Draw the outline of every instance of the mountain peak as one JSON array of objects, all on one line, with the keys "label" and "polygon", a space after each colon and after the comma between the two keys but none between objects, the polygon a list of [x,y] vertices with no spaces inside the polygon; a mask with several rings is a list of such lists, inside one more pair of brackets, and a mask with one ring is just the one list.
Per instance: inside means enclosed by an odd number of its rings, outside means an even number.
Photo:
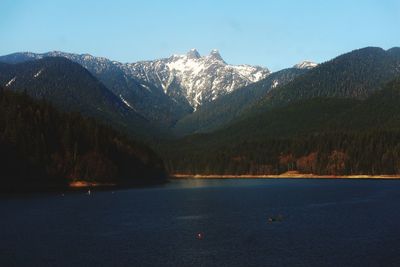
[{"label": "mountain peak", "polygon": [[293,66],[293,68],[302,69],[311,69],[317,66],[318,64],[314,62],[310,61],[306,61],[308,60],[304,61],[303,61]]},{"label": "mountain peak", "polygon": [[214,59],[218,60],[223,61],[223,60],[218,50],[216,49],[212,49],[214,50],[211,50],[209,57],[213,59]]},{"label": "mountain peak", "polygon": [[[252,83],[259,81],[270,74],[268,69],[255,66],[243,65],[230,65],[224,61],[217,50],[212,50],[210,54],[201,56],[196,49],[192,49],[185,54],[173,55],[167,58],[149,61],[142,61],[134,63],[122,63],[86,54],[71,54],[57,51],[39,54],[26,55],[22,57],[24,61],[46,57],[64,57],[83,66],[102,81],[106,81],[107,85],[115,91],[117,96],[121,95],[132,107],[140,105],[140,111],[152,118],[153,111],[148,112],[147,105],[137,102],[137,97],[131,95],[131,88],[135,90],[137,82],[146,95],[154,93],[156,105],[174,105],[185,112],[190,112],[205,103],[212,102],[221,96]],[[103,74],[112,72],[118,79],[122,79],[124,83],[131,79],[135,82],[124,85],[116,84],[103,77]],[[9,59],[13,62],[21,62],[17,55]]]},{"label": "mountain peak", "polygon": [[186,54],[188,58],[195,58],[197,59],[201,57],[199,53],[196,49],[192,48],[194,49],[190,49],[187,53],[188,54]]}]

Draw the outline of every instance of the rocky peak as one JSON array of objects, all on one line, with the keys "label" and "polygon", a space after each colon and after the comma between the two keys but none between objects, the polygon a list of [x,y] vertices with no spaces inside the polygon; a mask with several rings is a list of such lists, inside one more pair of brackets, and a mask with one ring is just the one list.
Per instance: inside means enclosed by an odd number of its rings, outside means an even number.
[{"label": "rocky peak", "polygon": [[152,61],[139,62],[123,66],[126,74],[135,78],[146,84],[151,84],[160,89],[178,103],[184,103],[190,106],[195,110],[200,106],[205,103],[213,101],[220,96],[227,94],[239,88],[264,78],[270,74],[268,69],[255,66],[243,65],[228,65],[222,58],[219,52],[215,48],[208,56],[202,56],[194,49],[192,49],[184,55],[174,55],[168,58],[160,59]]},{"label": "rocky peak", "polygon": [[221,61],[225,62],[224,61],[219,52],[217,49],[213,49],[210,53],[208,57],[215,60]]},{"label": "rocky peak", "polygon": [[186,53],[188,54],[186,54],[188,58],[195,59],[199,59],[201,57],[199,53],[196,49],[191,49],[191,50]]},{"label": "rocky peak", "polygon": [[43,54],[35,54],[35,58],[41,58],[47,56],[62,56],[80,64],[95,74],[101,76],[109,70],[120,72],[127,79],[132,79],[138,82],[146,93],[150,91],[158,92],[166,95],[174,102],[186,108],[191,108],[196,109],[205,103],[213,101],[219,97],[251,83],[256,82],[268,76],[270,73],[268,69],[256,66],[244,65],[230,65],[223,60],[218,50],[215,49],[208,55],[202,57],[196,49],[192,49],[185,54],[181,55],[174,55],[168,58],[130,63],[122,63],[115,61],[111,61],[105,58],[97,57],[87,54],[72,54],[55,51]]}]

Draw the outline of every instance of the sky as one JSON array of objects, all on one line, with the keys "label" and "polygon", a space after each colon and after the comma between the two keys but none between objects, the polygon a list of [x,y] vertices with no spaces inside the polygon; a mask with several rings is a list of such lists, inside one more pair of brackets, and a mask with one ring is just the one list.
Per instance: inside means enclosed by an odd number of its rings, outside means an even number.
[{"label": "sky", "polygon": [[320,63],[352,50],[368,46],[377,46],[386,49],[400,45],[400,0],[394,0],[235,0],[140,0],[0,0],[0,55],[23,51],[44,52],[56,50],[83,54],[87,53],[123,62],[131,62],[168,57],[173,54],[182,54],[195,47],[202,55],[207,55],[213,49],[218,49],[225,61],[231,64],[247,64],[264,66],[274,71],[291,66],[303,60],[309,60]]}]

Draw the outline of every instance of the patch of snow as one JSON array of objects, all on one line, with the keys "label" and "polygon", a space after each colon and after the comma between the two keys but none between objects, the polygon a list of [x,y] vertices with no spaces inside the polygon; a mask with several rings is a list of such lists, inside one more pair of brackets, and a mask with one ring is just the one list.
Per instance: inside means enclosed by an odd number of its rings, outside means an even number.
[{"label": "patch of snow", "polygon": [[293,66],[293,68],[302,69],[311,69],[317,66],[319,64],[309,61],[303,61]]},{"label": "patch of snow", "polygon": [[195,103],[194,106],[194,111],[196,111],[198,106],[201,105],[202,97],[202,92],[197,92],[194,98]]},{"label": "patch of snow", "polygon": [[150,88],[148,88],[150,87],[144,84],[139,84],[150,92],[152,92]]},{"label": "patch of snow", "polygon": [[278,80],[274,80],[272,85],[271,88],[275,88],[279,85],[279,81]]},{"label": "patch of snow", "polygon": [[4,86],[9,87],[14,81],[15,83],[16,78],[16,77],[13,78]]},{"label": "patch of snow", "polygon": [[235,81],[234,79],[229,89],[228,88],[228,92],[232,92],[235,88],[236,86],[235,85]]},{"label": "patch of snow", "polygon": [[42,73],[44,69],[42,69],[38,71],[33,77],[36,78]]},{"label": "patch of snow", "polygon": [[[165,94],[166,93],[167,93],[169,87],[173,81],[174,80],[174,76],[172,75],[171,74],[168,78],[167,84],[165,86],[162,82],[161,84]],[[159,77],[158,73],[157,72],[157,77]]]},{"label": "patch of snow", "polygon": [[78,62],[93,69],[92,63],[96,64],[95,69],[96,73],[107,67],[108,63],[122,70],[124,74],[127,78],[134,78],[140,81],[141,86],[151,92],[152,85],[163,90],[163,92],[171,97],[176,94],[185,97],[191,106],[195,108],[206,102],[213,101],[219,97],[251,83],[256,82],[266,77],[270,74],[269,70],[263,67],[246,65],[231,65],[226,63],[222,58],[217,50],[213,50],[209,55],[201,56],[196,49],[192,49],[185,54],[181,55],[173,55],[169,57],[151,61],[141,61],[134,63],[120,63],[116,61],[109,61],[105,62],[103,58],[94,57],[88,54],[76,55]]},{"label": "patch of snow", "polygon": [[[93,60],[94,58],[92,55],[88,54],[84,54],[83,56],[82,54],[83,60]],[[99,56],[98,59],[100,59]]]},{"label": "patch of snow", "polygon": [[177,57],[177,59],[166,64],[171,71],[174,71],[182,74],[183,73],[193,75],[197,75],[202,71],[203,71],[205,67],[201,59],[195,58],[189,58],[185,56],[181,56],[183,57]]},{"label": "patch of snow", "polygon": [[256,82],[268,76],[269,72],[269,71],[260,67],[253,66],[247,65],[228,65],[230,69],[231,68],[237,72],[244,78],[250,81],[251,82]]},{"label": "patch of snow", "polygon": [[120,98],[125,105],[132,109],[134,108],[129,104],[129,102],[124,99],[120,93],[119,97],[120,95]]},{"label": "patch of snow", "polygon": [[260,80],[266,77],[266,75],[259,71],[255,73],[251,76],[254,77],[253,82],[259,81]]}]

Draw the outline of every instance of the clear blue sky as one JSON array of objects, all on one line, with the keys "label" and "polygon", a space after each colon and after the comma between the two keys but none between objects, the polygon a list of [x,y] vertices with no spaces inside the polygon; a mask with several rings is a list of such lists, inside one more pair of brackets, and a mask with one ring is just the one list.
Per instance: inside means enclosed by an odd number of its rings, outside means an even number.
[{"label": "clear blue sky", "polygon": [[184,53],[191,48],[197,48],[201,54],[208,54],[211,49],[217,48],[227,63],[238,64],[246,63],[265,66],[275,71],[292,65],[304,59],[322,62],[345,52],[365,46],[379,46],[386,49],[395,46],[400,46],[400,0],[250,0],[205,0],[199,1],[179,0],[131,0],[0,0],[0,37],[0,55],[21,51],[45,52],[55,50],[79,53],[88,53],[124,62],[128,62],[165,57],[175,53]]}]

